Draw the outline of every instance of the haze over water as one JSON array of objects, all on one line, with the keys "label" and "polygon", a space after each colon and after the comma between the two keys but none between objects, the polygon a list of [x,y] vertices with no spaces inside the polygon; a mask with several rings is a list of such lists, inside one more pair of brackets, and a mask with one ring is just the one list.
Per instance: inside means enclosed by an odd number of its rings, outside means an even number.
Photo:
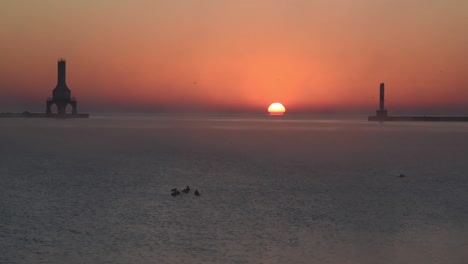
[{"label": "haze over water", "polygon": [[[468,227],[467,143],[468,123],[369,123],[364,117],[354,118],[291,116],[278,117],[238,115],[187,116],[179,115],[92,115],[92,119],[80,120],[33,119],[1,119],[0,128],[0,263],[467,263]],[[169,190],[175,187],[183,189],[188,184],[193,193],[172,197]],[[194,189],[200,190],[200,198],[193,195]]]}]

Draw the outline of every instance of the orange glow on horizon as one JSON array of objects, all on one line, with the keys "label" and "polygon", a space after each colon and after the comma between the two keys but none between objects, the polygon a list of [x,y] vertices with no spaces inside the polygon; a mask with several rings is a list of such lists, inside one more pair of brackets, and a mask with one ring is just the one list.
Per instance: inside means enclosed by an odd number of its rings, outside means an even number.
[{"label": "orange glow on horizon", "polygon": [[[451,108],[457,111],[468,111],[468,97],[466,65],[468,35],[465,27],[467,3],[463,2],[447,4],[443,1],[435,1],[421,10],[416,3],[375,1],[364,1],[358,5],[351,1],[276,1],[264,0],[240,1],[207,1],[202,5],[196,0],[187,0],[181,5],[173,1],[159,1],[143,0],[138,5],[131,1],[122,1],[117,5],[108,5],[106,1],[83,0],[79,2],[63,1],[58,5],[53,1],[6,1],[0,10],[0,29],[2,33],[0,71],[0,111],[43,110],[45,98],[50,97],[57,80],[56,58],[64,57],[67,61],[67,84],[83,109],[134,111],[213,111],[265,113],[265,106],[279,99],[288,107],[288,114],[326,112],[374,112],[378,105],[378,84],[386,82],[386,106],[390,112],[403,109],[418,109],[425,110]],[[67,23],[56,23],[66,18]]]}]

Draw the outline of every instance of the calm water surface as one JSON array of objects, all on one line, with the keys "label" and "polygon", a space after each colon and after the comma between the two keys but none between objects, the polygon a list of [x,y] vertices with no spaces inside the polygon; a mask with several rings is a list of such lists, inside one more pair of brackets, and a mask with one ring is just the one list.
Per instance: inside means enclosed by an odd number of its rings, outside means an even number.
[{"label": "calm water surface", "polygon": [[[94,115],[90,120],[0,119],[0,263],[468,263],[468,123],[372,123],[354,118],[235,116],[113,115]],[[193,193],[172,197],[169,190],[175,187],[181,189],[187,185],[202,192],[200,197],[194,197]],[[408,176],[400,179],[401,172]]]}]

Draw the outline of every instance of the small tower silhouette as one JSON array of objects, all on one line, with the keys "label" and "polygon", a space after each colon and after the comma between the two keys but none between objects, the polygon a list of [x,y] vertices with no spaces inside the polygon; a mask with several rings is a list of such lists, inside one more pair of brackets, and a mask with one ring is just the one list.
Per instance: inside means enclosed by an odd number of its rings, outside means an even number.
[{"label": "small tower silhouette", "polygon": [[66,107],[69,103],[72,107],[72,114],[77,114],[77,102],[75,98],[71,97],[71,92],[66,83],[66,61],[61,58],[58,62],[58,79],[56,88],[53,91],[53,97],[47,99],[46,114],[52,114],[51,107],[54,103],[57,107],[57,114],[62,116],[66,114]]},{"label": "small tower silhouette", "polygon": [[382,83],[380,85],[380,105],[379,110],[376,111],[376,116],[380,118],[384,118],[387,117],[387,111],[385,108],[384,100],[385,94],[385,85],[386,84]]}]

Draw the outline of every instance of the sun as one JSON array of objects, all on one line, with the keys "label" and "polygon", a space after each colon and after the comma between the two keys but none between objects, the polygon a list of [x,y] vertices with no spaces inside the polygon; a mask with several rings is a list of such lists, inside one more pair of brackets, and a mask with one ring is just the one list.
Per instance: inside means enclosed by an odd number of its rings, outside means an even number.
[{"label": "sun", "polygon": [[273,103],[268,107],[268,111],[270,115],[283,115],[285,112],[285,108],[281,103],[275,102],[277,103]]}]

